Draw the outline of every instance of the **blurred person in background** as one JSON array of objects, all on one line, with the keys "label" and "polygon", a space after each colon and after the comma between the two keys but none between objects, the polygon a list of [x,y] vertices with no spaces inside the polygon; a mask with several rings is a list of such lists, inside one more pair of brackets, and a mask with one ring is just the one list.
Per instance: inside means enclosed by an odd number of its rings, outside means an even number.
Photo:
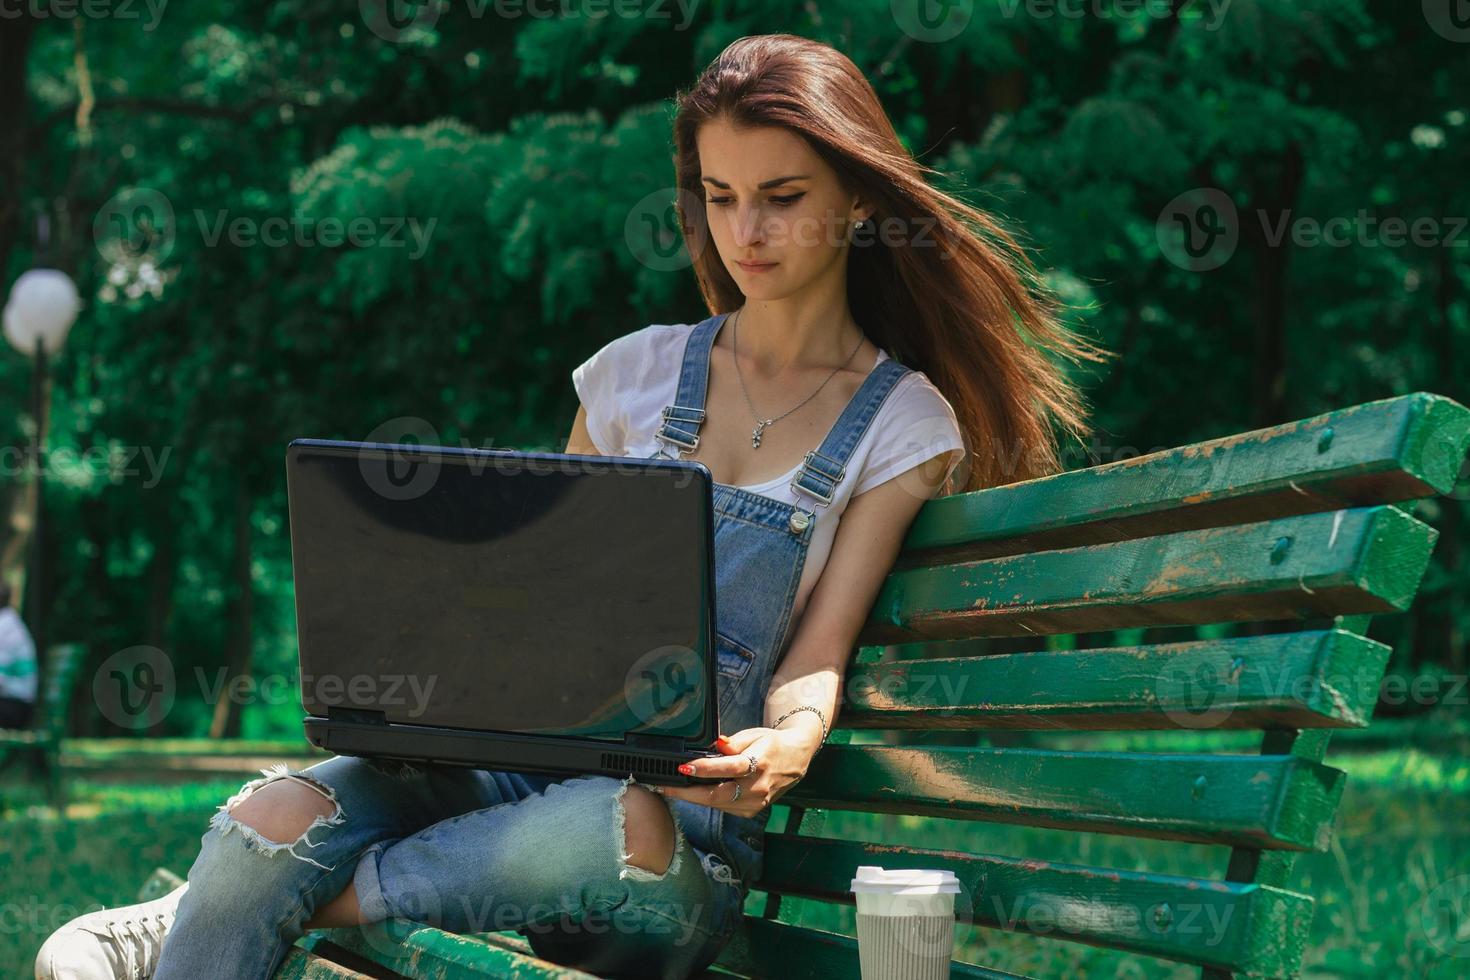
[{"label": "blurred person in background", "polygon": [[34,641],[28,629],[11,604],[12,592],[10,586],[0,582],[0,728],[14,729],[31,727],[37,694],[37,657]]}]

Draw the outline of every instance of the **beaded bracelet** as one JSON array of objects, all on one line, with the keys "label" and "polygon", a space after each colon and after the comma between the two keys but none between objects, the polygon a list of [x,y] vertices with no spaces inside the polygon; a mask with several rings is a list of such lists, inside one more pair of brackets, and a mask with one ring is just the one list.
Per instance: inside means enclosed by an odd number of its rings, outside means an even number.
[{"label": "beaded bracelet", "polygon": [[809,710],[817,713],[822,725],[822,735],[819,747],[825,744],[828,734],[828,725],[824,714],[816,707],[812,705],[802,705],[792,709],[784,714],[772,724],[771,728],[778,728],[782,722],[796,712],[804,710]]}]

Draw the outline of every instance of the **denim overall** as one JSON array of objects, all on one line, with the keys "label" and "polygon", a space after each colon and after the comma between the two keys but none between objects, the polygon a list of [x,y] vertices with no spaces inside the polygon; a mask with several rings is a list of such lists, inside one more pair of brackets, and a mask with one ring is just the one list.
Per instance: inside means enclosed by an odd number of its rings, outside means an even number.
[{"label": "denim overall", "polygon": [[[816,450],[808,452],[790,485],[798,494],[812,499],[813,511],[724,483],[714,483],[717,633],[717,677],[720,730],[725,735],[765,724],[764,707],[772,676],[788,642],[793,608],[819,508],[829,505],[852,454],[889,393],[911,369],[888,357],[875,365]],[[760,873],[769,805],[752,817],[741,817],[716,808],[671,798],[667,799],[695,846],[725,858],[737,870],[743,898]],[[719,329],[730,314],[717,314],[696,325],[687,342],[674,404],[663,409],[664,422],[655,436],[661,445],[655,456],[677,457],[697,448],[706,400],[710,352]]]},{"label": "denim overall", "polygon": [[[362,914],[365,942],[389,942],[379,923],[391,917],[426,923],[457,933],[519,931],[539,957],[604,977],[685,978],[711,964],[741,922],[747,892],[760,873],[768,808],[747,819],[701,804],[664,796],[674,817],[675,846],[669,867],[661,874],[627,863],[622,798],[635,779],[474,769],[458,766],[336,756],[302,770],[269,766],[212,814],[153,980],[193,980],[210,976],[270,980],[316,910],[353,884]],[[718,702],[722,735],[764,724],[764,699],[790,627],[790,617],[818,511],[829,503],[851,454],[895,383],[909,370],[888,358],[874,368],[816,451],[809,453],[791,486],[815,501],[811,511],[730,485],[714,484]],[[664,409],[655,457],[697,448],[708,379],[709,353],[726,313],[697,324],[686,346],[675,403]],[[273,841],[228,811],[264,784],[291,778],[323,796],[325,810],[293,841]]]}]

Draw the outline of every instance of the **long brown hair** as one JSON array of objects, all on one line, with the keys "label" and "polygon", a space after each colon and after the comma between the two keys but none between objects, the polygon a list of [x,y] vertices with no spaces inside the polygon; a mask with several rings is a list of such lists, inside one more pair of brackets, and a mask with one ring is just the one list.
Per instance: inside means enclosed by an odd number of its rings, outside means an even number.
[{"label": "long brown hair", "polygon": [[[790,34],[747,36],[730,44],[678,98],[674,129],[678,198],[676,206],[701,291],[712,313],[733,311],[744,297],[713,248],[693,245],[710,242],[696,139],[700,126],[720,117],[737,127],[781,126],[802,137],[839,176],[845,188],[873,203],[878,240],[850,248],[846,295],[854,318],[869,338],[906,366],[924,371],[954,408],[969,453],[945,492],[973,490],[1048,475],[1063,469],[1055,427],[1080,440],[1090,435],[1084,400],[1048,351],[1073,360],[1101,361],[1114,354],[1070,332],[1060,319],[1061,305],[1012,236],[991,216],[929,185],[924,175],[940,173],[917,162],[901,143],[870,84],[850,59],[829,45]],[[921,229],[909,247],[887,243],[883,228]]]}]

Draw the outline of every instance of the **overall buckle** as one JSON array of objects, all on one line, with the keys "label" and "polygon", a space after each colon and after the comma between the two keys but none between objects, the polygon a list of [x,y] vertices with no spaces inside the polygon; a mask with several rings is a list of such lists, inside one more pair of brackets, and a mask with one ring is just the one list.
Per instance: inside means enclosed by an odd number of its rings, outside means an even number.
[{"label": "overall buckle", "polygon": [[[845,475],[846,467],[838,464],[838,461],[815,450],[806,453],[801,467],[789,485],[792,490],[809,495],[825,506],[829,506],[835,495],[836,486]],[[832,489],[826,493],[810,488],[801,482],[803,477],[809,471],[830,481]],[[826,461],[825,465],[814,463],[815,458]]]},{"label": "overall buckle", "polygon": [[678,446],[685,452],[693,451],[699,444],[699,436],[697,431],[691,434],[670,424],[670,421],[693,422],[696,427],[704,421],[706,413],[703,409],[670,404],[662,409],[661,416],[665,421],[654,434],[656,439]]}]

